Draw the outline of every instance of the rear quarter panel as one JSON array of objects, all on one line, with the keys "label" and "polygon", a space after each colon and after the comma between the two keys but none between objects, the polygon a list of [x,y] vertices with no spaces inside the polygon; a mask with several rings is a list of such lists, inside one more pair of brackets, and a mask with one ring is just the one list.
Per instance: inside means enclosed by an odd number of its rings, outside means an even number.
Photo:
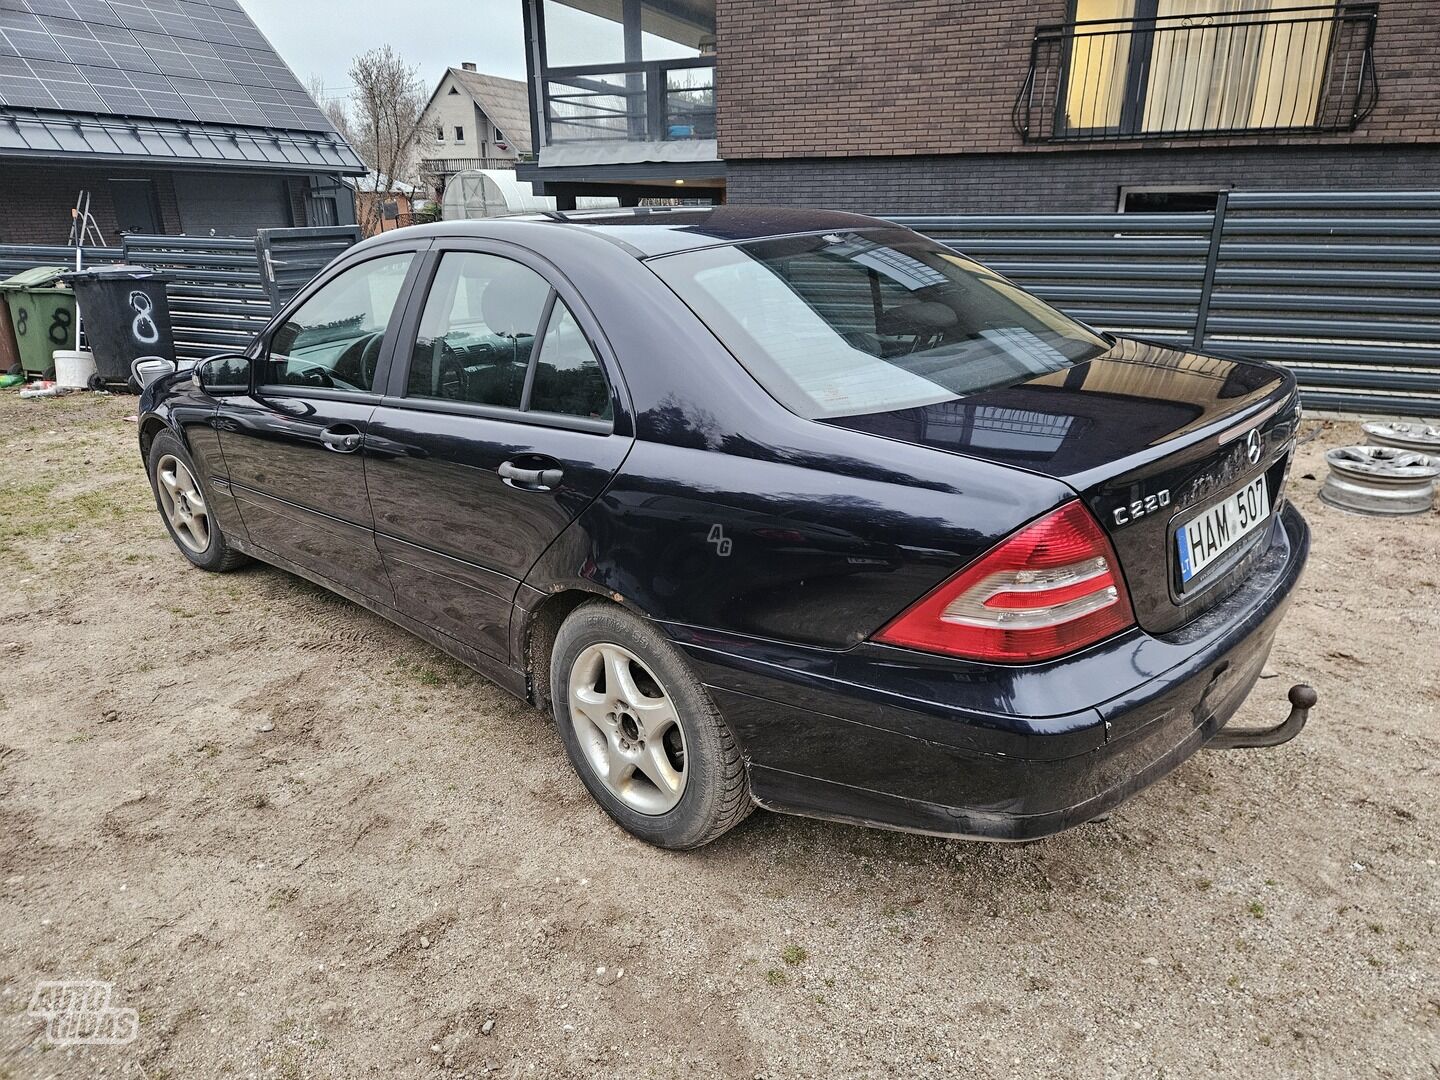
[{"label": "rear quarter panel", "polygon": [[554,544],[526,580],[533,589],[547,592],[579,583],[619,598],[655,620],[841,650],[858,644],[907,606],[1015,528],[1066,500],[1072,493],[1055,481],[813,424],[811,446],[779,448],[747,444],[743,453],[652,442],[639,442],[609,488]]},{"label": "rear quarter panel", "polygon": [[902,609],[1012,530],[1074,496],[1072,489],[1052,478],[801,418],[778,405],[644,262],[583,230],[543,229],[541,254],[563,265],[608,339],[630,398],[636,445],[609,487],[552,545],[525,578],[527,598],[571,588],[603,592],[656,620],[841,650],[862,641]]}]

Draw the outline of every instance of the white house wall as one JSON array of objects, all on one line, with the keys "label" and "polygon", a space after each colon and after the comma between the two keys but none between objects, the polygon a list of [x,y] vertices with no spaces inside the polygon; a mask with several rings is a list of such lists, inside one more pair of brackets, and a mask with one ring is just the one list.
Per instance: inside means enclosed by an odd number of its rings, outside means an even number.
[{"label": "white house wall", "polygon": [[[501,150],[494,139],[495,127],[465,90],[457,85],[453,75],[447,74],[442,81],[438,94],[426,115],[426,122],[422,129],[428,129],[433,134],[437,127],[443,127],[444,139],[433,145],[433,153],[427,151],[424,156],[442,160],[481,158],[512,161],[516,159],[514,149]],[[456,126],[464,127],[465,137],[464,142],[457,142],[454,137]],[[452,88],[459,91],[455,94],[449,93]]]}]

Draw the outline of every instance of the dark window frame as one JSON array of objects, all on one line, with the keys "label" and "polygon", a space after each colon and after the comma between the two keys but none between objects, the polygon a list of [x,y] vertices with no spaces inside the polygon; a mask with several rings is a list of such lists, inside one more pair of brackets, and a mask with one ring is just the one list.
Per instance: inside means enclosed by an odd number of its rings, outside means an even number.
[{"label": "dark window frame", "polygon": [[[1213,213],[1221,195],[1231,190],[1229,186],[1197,184],[1146,184],[1122,185],[1119,189],[1117,201],[1117,213],[1141,214],[1162,212],[1175,213],[1186,212]],[[1198,196],[1210,200],[1211,204],[1208,208],[1195,210],[1150,210],[1131,208],[1129,204],[1131,196],[1151,196],[1155,195]]]}]

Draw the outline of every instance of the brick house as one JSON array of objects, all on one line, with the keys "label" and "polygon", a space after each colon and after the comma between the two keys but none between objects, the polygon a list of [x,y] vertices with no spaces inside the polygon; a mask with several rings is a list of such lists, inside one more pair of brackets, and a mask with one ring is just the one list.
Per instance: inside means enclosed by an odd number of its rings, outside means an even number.
[{"label": "brick house", "polygon": [[93,0],[82,7],[32,3],[9,4],[0,25],[0,203],[0,244],[64,244],[70,233],[72,208],[83,190],[102,240],[115,246],[123,232],[247,236],[264,227],[355,223],[353,194],[342,178],[365,173],[364,166],[238,4],[218,7],[192,0]]},{"label": "brick house", "polygon": [[[806,204],[874,212],[1064,212],[1204,208],[1220,190],[1433,188],[1440,180],[1440,23],[1432,0],[1304,4],[1302,0],[1013,0],[981,6],[956,0],[777,0],[716,0],[708,5],[636,0],[525,0],[538,162],[528,177],[558,196],[630,185],[631,196],[680,179],[731,201]],[[678,8],[692,26],[713,18],[714,56],[695,48],[690,63],[710,63],[715,157],[703,178],[653,159],[617,167],[613,144],[665,137],[664,117],[675,99],[673,72],[649,54],[674,55],[691,40],[671,41]],[[626,46],[621,63],[576,64],[579,40],[552,40],[554,26],[596,25],[608,17]],[[569,126],[578,112],[590,128],[583,140]],[[557,48],[567,55],[564,65],[546,65]]]}]

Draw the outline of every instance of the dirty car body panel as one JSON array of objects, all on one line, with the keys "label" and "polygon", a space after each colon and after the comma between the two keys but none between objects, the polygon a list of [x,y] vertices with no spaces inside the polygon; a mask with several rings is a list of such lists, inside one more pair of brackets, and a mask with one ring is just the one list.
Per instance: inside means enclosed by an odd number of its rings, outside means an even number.
[{"label": "dirty car body panel", "polygon": [[[1095,817],[1176,767],[1223,728],[1254,686],[1307,557],[1308,528],[1283,493],[1299,415],[1294,378],[1280,368],[1075,330],[1073,354],[1005,325],[968,336],[991,366],[1018,362],[1035,368],[926,401],[919,363],[960,338],[944,305],[949,253],[885,222],[841,213],[725,207],[441,224],[401,230],[352,249],[301,294],[247,353],[257,373],[286,317],[347,270],[403,247],[417,257],[376,354],[373,387],[308,389],[361,436],[341,475],[322,449],[311,506],[280,470],[294,449],[255,417],[264,389],[213,397],[183,374],[153,384],[142,401],[142,443],[163,425],[181,434],[197,458],[235,547],[327,586],[400,623],[515,692],[536,700],[536,627],[579,597],[605,597],[652,621],[684,654],[743,747],[753,798],[774,810],[993,841],[1034,839]],[[1121,629],[1061,655],[991,661],[886,642],[885,629],[1031,526],[1075,505],[1092,518],[1133,616]],[[511,260],[540,276],[588,342],[609,390],[586,416],[558,416],[505,404],[421,400],[410,375],[418,364],[453,365],[449,351],[428,347],[425,310],[455,249]],[[760,361],[749,354],[756,323],[741,311],[733,328],[706,317],[712,293],[749,272],[748,258],[767,266],[815,312],[869,320],[851,343],[900,367],[914,399],[850,409],[844,395],[872,393],[865,371],[809,409],[804,375],[780,388],[765,363],[806,363],[770,340]],[[1226,529],[1235,493],[1263,491],[1263,514],[1186,577],[1185,527]],[[825,292],[827,267],[846,260],[868,266],[869,293]],[[969,263],[959,289],[996,290],[1008,304],[1044,306]],[[318,517],[324,540],[274,536],[276,517]],[[469,349],[488,358],[456,378],[493,380],[489,357],[521,342],[489,338]],[[554,481],[532,486],[504,479],[500,468],[520,458]],[[540,354],[523,392],[529,402],[551,344],[525,343]],[[344,559],[334,535],[363,551]]]}]

